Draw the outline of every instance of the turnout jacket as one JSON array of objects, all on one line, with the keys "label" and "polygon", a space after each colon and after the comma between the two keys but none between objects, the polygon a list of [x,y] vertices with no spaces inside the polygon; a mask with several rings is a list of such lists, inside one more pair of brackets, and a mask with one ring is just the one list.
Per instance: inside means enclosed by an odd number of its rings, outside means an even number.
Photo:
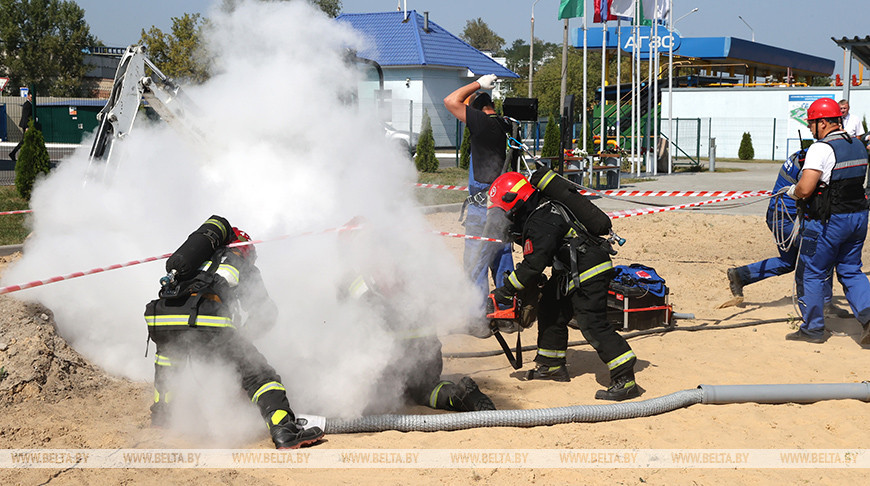
[{"label": "turnout jacket", "polygon": [[146,304],[145,320],[150,332],[168,330],[182,330],[192,328],[211,330],[241,327],[244,319],[244,329],[246,333],[260,334],[275,325],[278,312],[264,285],[259,269],[240,255],[239,251],[223,247],[215,251],[210,260],[203,263],[195,277],[189,280],[175,283],[161,290],[159,298]]},{"label": "turnout jacket", "polygon": [[613,269],[610,255],[613,250],[605,239],[589,234],[580,222],[585,215],[579,215],[575,218],[563,204],[537,191],[525,204],[515,217],[511,230],[513,241],[523,247],[523,259],[505,281],[506,285],[517,291],[538,283],[542,273],[548,266],[553,266],[553,277],[569,277],[564,279],[563,293],[567,294],[584,281]]}]

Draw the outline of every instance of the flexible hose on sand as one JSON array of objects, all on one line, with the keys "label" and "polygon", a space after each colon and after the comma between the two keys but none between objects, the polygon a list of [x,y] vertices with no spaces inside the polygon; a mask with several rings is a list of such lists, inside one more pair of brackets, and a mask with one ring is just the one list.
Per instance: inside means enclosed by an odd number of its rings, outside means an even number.
[{"label": "flexible hose on sand", "polygon": [[740,403],[751,402],[772,404],[787,403],[812,403],[817,401],[835,399],[854,399],[870,402],[870,382],[860,383],[820,384],[748,385],[700,385],[697,389],[684,390],[660,397],[634,402],[625,402],[602,405],[580,405],[545,409],[484,411],[426,415],[390,415],[368,416],[355,419],[325,419],[324,432],[328,434],[389,431],[448,431],[484,427],[529,427],[580,422],[598,422],[652,416],[701,403],[710,404]]}]

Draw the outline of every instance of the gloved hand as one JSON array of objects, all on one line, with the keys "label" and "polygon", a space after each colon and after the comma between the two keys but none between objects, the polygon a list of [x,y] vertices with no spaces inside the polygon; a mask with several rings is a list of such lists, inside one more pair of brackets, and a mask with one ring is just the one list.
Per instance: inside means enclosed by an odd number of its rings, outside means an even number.
[{"label": "gloved hand", "polygon": [[801,199],[800,198],[796,196],[795,192],[796,186],[797,185],[793,184],[788,187],[786,194],[786,195],[790,197],[795,200]]},{"label": "gloved hand", "polygon": [[[495,298],[497,304],[504,306],[509,306],[513,304],[513,299],[515,292],[512,288],[508,288],[505,284],[504,286],[494,289],[491,295]],[[489,298],[488,301],[492,301]]]},{"label": "gloved hand", "polygon": [[494,88],[497,76],[493,74],[489,74],[480,77],[477,81],[480,85],[481,89],[489,90]]}]

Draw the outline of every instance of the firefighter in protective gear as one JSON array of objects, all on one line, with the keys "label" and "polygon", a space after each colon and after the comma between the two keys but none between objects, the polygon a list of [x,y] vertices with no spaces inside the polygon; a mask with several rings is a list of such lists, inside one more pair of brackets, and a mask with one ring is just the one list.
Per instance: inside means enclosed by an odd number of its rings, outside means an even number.
[{"label": "firefighter in protective gear", "polygon": [[566,204],[544,194],[546,187],[559,175],[547,169],[538,169],[529,181],[519,173],[509,172],[496,179],[489,191],[490,216],[505,215],[510,222],[510,238],[523,248],[523,260],[493,294],[499,304],[507,305],[517,292],[538,281],[546,267],[552,266],[552,275],[542,289],[538,312],[537,368],[528,372],[527,379],[548,379],[565,382],[569,380],[566,364],[566,352],[568,340],[568,323],[574,316],[583,334],[610,370],[611,382],[607,389],[596,392],[596,399],[621,400],[640,396],[634,375],[636,356],[624,338],[606,320],[606,299],[608,286],[614,272],[610,256],[612,250],[607,241],[599,236],[610,232],[610,219],[583,196],[573,192],[578,198],[572,212]]},{"label": "firefighter in protective gear", "polygon": [[818,343],[824,343],[830,335],[825,329],[823,303],[827,282],[835,267],[853,314],[863,326],[861,344],[870,344],[870,282],[862,271],[861,255],[868,228],[868,203],[863,186],[868,166],[868,155],[860,141],[849,136],[842,130],[839,105],[834,99],[822,98],[812,102],[807,112],[807,122],[816,142],[809,147],[799,181],[786,192],[796,199],[803,215],[800,234],[801,243],[796,271],[796,289],[803,322],[798,330],[787,335],[785,339]]},{"label": "firefighter in protective gear", "polygon": [[[386,258],[373,258],[370,251],[372,246],[377,246],[376,242],[365,240],[373,234],[364,228],[340,233],[340,243],[344,246],[341,253],[352,258],[348,280],[351,284],[339,290],[339,300],[346,302],[354,302],[361,305],[369,312],[376,312],[386,329],[395,340],[398,348],[375,386],[389,389],[400,383],[405,397],[417,404],[432,408],[460,412],[490,410],[496,409],[491,399],[481,391],[472,378],[465,376],[456,383],[440,378],[443,368],[442,345],[435,328],[425,316],[418,316],[418,322],[409,322],[407,313],[396,305],[404,302],[409,297],[403,291],[407,288],[401,275],[401,269],[384,267]],[[357,226],[365,221],[358,216],[345,226]],[[363,253],[370,257],[364,260],[359,258]]]},{"label": "firefighter in protective gear", "polygon": [[[319,427],[303,428],[292,412],[280,377],[246,336],[261,333],[273,326],[277,317],[277,308],[266,290],[258,268],[253,264],[256,256],[252,245],[237,245],[251,240],[246,233],[229,225],[225,218],[213,216],[190,236],[174,255],[188,255],[203,254],[203,242],[206,250],[214,249],[208,259],[196,267],[193,261],[185,262],[196,271],[178,274],[184,277],[177,280],[160,280],[163,285],[158,298],[148,303],[144,315],[150,338],[156,345],[155,361],[154,402],[151,408],[153,425],[167,425],[172,402],[174,381],[189,359],[223,360],[233,365],[241,377],[241,386],[253,403],[257,405],[268,426],[275,448],[296,448],[316,442],[324,435]],[[248,315],[244,326],[240,325],[241,309]],[[171,266],[185,268],[176,258]],[[191,249],[189,242],[200,243],[200,248]]]}]

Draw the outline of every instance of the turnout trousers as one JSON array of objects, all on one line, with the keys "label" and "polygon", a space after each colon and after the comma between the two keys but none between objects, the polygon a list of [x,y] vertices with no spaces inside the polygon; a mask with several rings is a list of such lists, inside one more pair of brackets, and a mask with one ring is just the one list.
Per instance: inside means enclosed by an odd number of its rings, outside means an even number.
[{"label": "turnout trousers", "polygon": [[210,360],[219,360],[231,364],[240,375],[242,387],[247,395],[258,407],[262,416],[267,419],[277,410],[287,411],[291,421],[295,419],[286,396],[286,392],[280,377],[254,345],[232,328],[206,329],[191,327],[182,329],[149,329],[150,338],[156,343],[154,388],[154,403],[151,408],[153,422],[159,424],[167,419],[167,407],[173,396],[173,379],[185,366],[189,358],[197,358],[204,359],[206,363]]},{"label": "turnout trousers", "polygon": [[[543,289],[538,311],[538,349],[535,361],[541,365],[552,366],[560,366],[565,364],[568,339],[568,323],[574,316],[585,339],[593,346],[602,362],[607,364],[612,381],[624,376],[633,377],[636,357],[628,343],[608,322],[606,316],[606,303],[608,286],[613,274],[612,266],[608,270],[581,281],[580,286],[563,295],[568,275],[562,272],[557,272],[548,280]],[[609,258],[601,248],[590,247],[585,254],[577,256],[580,268],[592,268],[605,262],[609,262]]]}]

